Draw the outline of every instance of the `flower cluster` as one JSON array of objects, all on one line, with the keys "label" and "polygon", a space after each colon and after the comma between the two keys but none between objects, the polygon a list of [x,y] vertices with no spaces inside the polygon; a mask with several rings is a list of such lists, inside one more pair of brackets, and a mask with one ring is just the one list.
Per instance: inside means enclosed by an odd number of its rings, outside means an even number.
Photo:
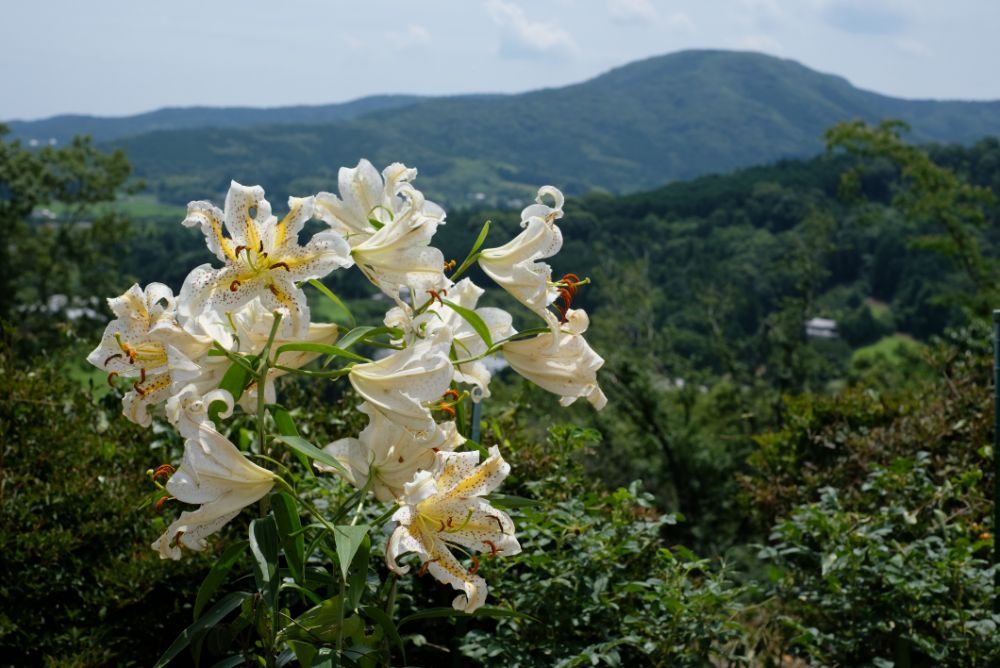
[{"label": "flower cluster", "polygon": [[[328,444],[318,470],[338,474],[360,490],[397,505],[385,555],[390,570],[405,573],[396,558],[411,551],[418,556],[423,571],[461,591],[454,607],[471,612],[485,603],[487,585],[477,574],[479,556],[513,555],[521,550],[510,517],[486,499],[511,470],[495,446],[481,464],[478,449],[465,450],[454,407],[462,400],[480,401],[490,396],[489,356],[502,355],[514,371],[560,397],[564,406],[584,397],[599,409],[607,402],[595,376],[604,361],[586,343],[587,314],[571,305],[581,279],[571,274],[555,281],[546,260],[560,250],[563,235],[556,223],[563,215],[563,194],[549,185],[539,189],[537,201],[522,211],[521,233],[500,247],[481,249],[486,230],[459,268],[430,243],[446,212],[411,185],[417,171],[397,163],[379,173],[364,159],[356,167],[339,170],[339,195],[324,192],[288,201],[288,213],[278,220],[261,187],[232,183],[222,210],[205,201],[191,202],[183,225],[200,227],[219,264],[204,264],[190,271],[177,296],[164,284],[135,285],[108,303],[116,316],[87,360],[108,374],[108,383],[124,388],[123,413],[132,421],[148,427],[159,409],[185,440],[182,463],[157,469],[169,497],[200,508],[182,513],[152,546],[163,558],[180,558],[183,548],[204,550],[207,537],[283,481],[278,473],[255,463],[220,432],[216,423],[239,407],[258,416],[276,400],[275,378],[297,372],[323,352],[336,351],[352,360],[329,377],[346,376],[359,397],[369,424],[356,436]],[[336,324],[313,323],[303,286],[353,265],[393,302],[381,328],[362,327],[345,334]],[[517,332],[510,312],[477,304],[485,291],[460,275],[476,261],[485,274],[542,320],[534,329]],[[345,349],[376,329],[388,333],[390,354],[371,361],[333,346],[342,338]],[[219,386],[236,365],[260,371],[237,397]],[[329,226],[301,244],[298,236],[311,218]],[[452,550],[468,556],[473,564],[466,568]]]}]

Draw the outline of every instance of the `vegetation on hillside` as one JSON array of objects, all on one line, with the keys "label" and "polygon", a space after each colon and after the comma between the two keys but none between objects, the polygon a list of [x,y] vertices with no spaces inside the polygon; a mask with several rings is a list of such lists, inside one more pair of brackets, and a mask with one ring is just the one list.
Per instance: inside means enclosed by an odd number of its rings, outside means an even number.
[{"label": "vegetation on hillside", "polygon": [[[509,377],[495,389],[482,425],[484,445],[501,444],[519,472],[505,491],[531,501],[511,510],[526,547],[524,555],[482,569],[500,604],[536,618],[410,619],[401,629],[410,665],[787,665],[794,659],[811,666],[992,666],[1000,659],[993,589],[992,463],[988,333],[982,316],[996,304],[1000,143],[991,137],[970,146],[913,147],[891,122],[874,127],[854,122],[828,132],[830,154],[708,177],[623,197],[593,193],[567,203],[565,248],[556,261],[556,276],[592,266],[594,283],[580,289],[575,300],[592,314],[591,342],[608,360],[600,379],[611,401],[605,413],[570,412],[574,426],[552,424],[552,399]],[[190,619],[189,603],[205,562],[163,568],[147,549],[162,523],[152,508],[134,509],[151,491],[145,470],[176,453],[170,438],[127,428],[113,416],[118,396],[83,375],[77,362],[101,322],[39,307],[58,295],[105,296],[156,278],[179,288],[183,271],[206,255],[201,236],[172,220],[127,224],[109,203],[129,176],[124,158],[102,155],[84,141],[62,151],[31,153],[14,142],[0,144],[0,217],[9,251],[2,362],[7,382],[0,403],[0,530],[6,542],[0,603],[0,663],[65,665],[146,664]],[[283,390],[313,418],[317,443],[353,432],[346,413],[354,396],[310,393],[289,382]],[[506,238],[518,221],[509,210],[468,210],[450,215],[448,257],[457,256],[489,218],[495,238]],[[226,648],[254,653],[253,632],[240,615],[195,642],[207,660]],[[443,604],[438,592],[401,580],[397,600],[402,615]],[[359,284],[335,278],[326,282],[358,313],[380,311]],[[807,338],[803,321],[818,316],[837,321],[838,338]],[[389,583],[384,566],[372,558],[366,588]],[[45,622],[28,625],[8,611],[27,608]],[[115,556],[123,566],[111,569],[97,554]],[[419,181],[435,180],[433,162]],[[216,599],[238,586],[225,581]]]}]

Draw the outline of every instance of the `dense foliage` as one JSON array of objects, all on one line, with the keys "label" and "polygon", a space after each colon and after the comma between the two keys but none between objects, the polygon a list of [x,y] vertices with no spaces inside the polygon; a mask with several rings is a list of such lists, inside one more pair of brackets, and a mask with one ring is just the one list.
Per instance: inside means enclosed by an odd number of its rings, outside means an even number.
[{"label": "dense foliage", "polygon": [[[594,193],[568,203],[566,219],[574,225],[555,274],[594,266],[595,286],[582,288],[576,298],[595,315],[589,336],[609,360],[601,379],[611,401],[606,414],[570,413],[578,427],[552,426],[552,399],[507,377],[486,407],[482,442],[505,444],[517,472],[504,492],[528,499],[508,508],[525,538],[523,555],[482,565],[499,607],[533,617],[411,618],[399,627],[409,665],[722,665],[939,666],[992,666],[1000,657],[994,616],[990,375],[983,311],[996,303],[997,209],[991,194],[1000,188],[1000,142],[914,150],[891,126],[845,125],[828,139],[846,152],[695,180],[623,198]],[[176,289],[183,278],[175,268],[201,262],[201,238],[172,219],[101,228],[95,203],[121,185],[128,170],[110,169],[85,142],[74,148],[85,174],[116,181],[80,207],[58,207],[74,190],[38,186],[60,158],[5,143],[0,152],[0,185],[31,197],[0,200],[8,245],[45,255],[71,245],[64,264],[25,261],[7,275],[15,296],[5,304],[4,385],[0,401],[0,533],[4,538],[0,662],[27,665],[148,664],[192,617],[181,607],[208,567],[206,561],[164,566],[147,547],[163,525],[150,508],[134,510],[151,490],[145,471],[167,457],[115,416],[117,397],[95,398],[87,379],[59,352],[88,321],[31,309],[55,294],[114,293],[132,282],[165,277]],[[357,431],[350,414],[354,396],[284,389],[314,426],[307,436],[320,444]],[[498,238],[509,235],[518,222],[508,211],[468,210],[448,217],[459,233],[445,256],[455,256],[488,217]],[[247,614],[239,614],[199,643],[206,663],[226,647],[253,647]],[[400,616],[449,603],[420,580],[397,583]],[[385,310],[351,282],[330,282],[360,317]],[[836,319],[839,338],[806,338],[802,321],[814,316]],[[382,592],[393,580],[373,558],[363,587]],[[381,627],[369,618],[352,632],[376,635]],[[224,579],[209,605],[240,585]],[[307,613],[307,602],[287,597],[290,612]],[[45,203],[60,218],[43,220],[36,205]],[[402,654],[387,641],[384,654],[402,665]],[[230,437],[249,439],[246,424],[236,424]],[[96,259],[115,255],[114,272]],[[232,573],[251,568],[246,554]]]}]

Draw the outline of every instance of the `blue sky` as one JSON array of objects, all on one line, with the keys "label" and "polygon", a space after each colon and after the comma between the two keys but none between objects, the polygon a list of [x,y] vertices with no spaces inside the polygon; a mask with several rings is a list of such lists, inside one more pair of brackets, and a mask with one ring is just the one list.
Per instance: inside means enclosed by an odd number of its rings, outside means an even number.
[{"label": "blue sky", "polygon": [[37,118],[63,113],[125,115],[167,106],[212,105],[274,106],[338,102],[377,93],[445,94],[475,92],[516,92],[577,82],[633,60],[689,48],[722,48],[760,51],[800,61],[811,68],[842,75],[861,88],[909,98],[1000,99],[1000,39],[1000,2],[989,0],[481,0],[285,0],[173,0],[158,2],[135,0],[36,0],[6,5],[0,29],[0,119]]}]

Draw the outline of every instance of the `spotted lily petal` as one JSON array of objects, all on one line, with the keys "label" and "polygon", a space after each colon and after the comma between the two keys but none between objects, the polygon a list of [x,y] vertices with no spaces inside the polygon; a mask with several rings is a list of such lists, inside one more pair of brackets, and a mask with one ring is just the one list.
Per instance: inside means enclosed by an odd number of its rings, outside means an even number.
[{"label": "spotted lily petal", "polygon": [[181,290],[178,311],[185,320],[195,318],[209,308],[223,313],[236,311],[256,298],[268,309],[281,309],[287,312],[296,332],[302,334],[309,326],[309,313],[304,294],[296,286],[296,282],[322,277],[339,267],[348,267],[353,263],[347,243],[335,233],[320,233],[304,246],[298,245],[298,232],[314,212],[314,198],[289,198],[289,215],[279,221],[272,212],[260,186],[246,187],[233,181],[228,194],[223,218],[230,237],[225,237],[218,219],[218,211],[205,202],[192,202],[184,222],[186,226],[201,225],[209,246],[225,264],[217,270],[209,264],[199,266],[188,275]]},{"label": "spotted lily petal", "polygon": [[522,548],[514,535],[514,525],[507,514],[494,508],[481,496],[495,489],[510,472],[495,446],[489,450],[489,458],[478,466],[479,452],[461,453],[437,453],[434,471],[420,471],[405,485],[399,508],[392,518],[397,524],[387,544],[386,557],[389,568],[398,574],[405,574],[409,568],[398,565],[397,558],[408,551],[417,553],[426,570],[440,581],[463,592],[452,603],[456,609],[472,612],[484,604],[487,596],[487,583],[473,571],[461,565],[449,549],[449,545],[461,546],[465,551],[487,553],[492,556],[518,554]]}]

